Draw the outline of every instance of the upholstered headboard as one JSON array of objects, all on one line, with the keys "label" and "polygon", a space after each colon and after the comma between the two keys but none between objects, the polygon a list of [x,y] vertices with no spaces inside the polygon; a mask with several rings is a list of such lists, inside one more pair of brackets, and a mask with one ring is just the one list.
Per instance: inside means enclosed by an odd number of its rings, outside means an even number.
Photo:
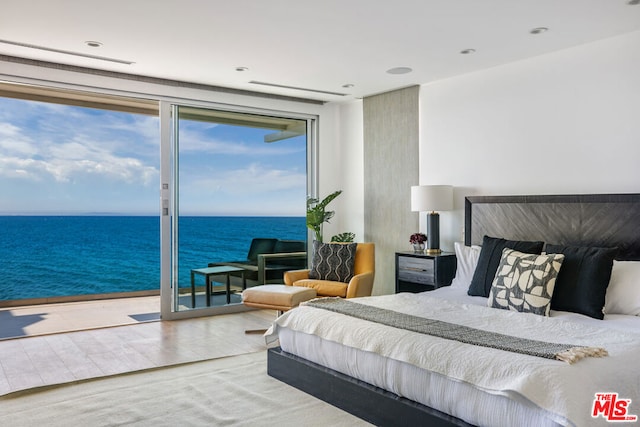
[{"label": "upholstered headboard", "polygon": [[552,244],[600,247],[619,247],[618,260],[640,260],[640,194],[601,194],[599,195],[550,195],[528,196],[471,196],[465,198],[465,245],[481,244],[484,235],[512,240],[537,240]]}]

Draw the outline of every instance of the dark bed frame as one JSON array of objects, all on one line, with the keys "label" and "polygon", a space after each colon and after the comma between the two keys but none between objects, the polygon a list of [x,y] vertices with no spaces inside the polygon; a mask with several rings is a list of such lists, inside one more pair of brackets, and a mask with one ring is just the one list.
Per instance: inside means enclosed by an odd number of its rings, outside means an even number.
[{"label": "dark bed frame", "polygon": [[640,194],[608,194],[606,195],[558,195],[536,196],[488,196],[466,197],[465,202],[465,244],[481,245],[484,235],[512,240],[535,240],[553,244],[609,248],[618,247],[617,260],[640,260]]},{"label": "dark bed frame", "polygon": [[[492,196],[474,196],[465,198],[465,245],[481,244],[484,235],[515,240],[536,240],[554,244],[601,247],[618,247],[618,260],[640,260],[640,194],[607,194],[603,195]],[[448,426],[470,426],[466,422],[426,406],[398,396],[390,392],[283,351],[279,347],[268,350],[268,374],[282,381],[371,423],[380,426],[409,425]]]}]

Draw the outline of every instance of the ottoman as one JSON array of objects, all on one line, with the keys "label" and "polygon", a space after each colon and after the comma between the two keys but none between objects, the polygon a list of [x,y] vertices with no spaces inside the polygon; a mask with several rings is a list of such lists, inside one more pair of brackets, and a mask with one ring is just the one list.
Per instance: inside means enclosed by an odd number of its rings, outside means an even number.
[{"label": "ottoman", "polygon": [[302,302],[310,300],[317,296],[316,290],[311,288],[282,285],[263,285],[250,288],[243,291],[242,296],[243,303],[247,306],[256,308],[277,310],[281,312],[287,311],[297,306]]}]

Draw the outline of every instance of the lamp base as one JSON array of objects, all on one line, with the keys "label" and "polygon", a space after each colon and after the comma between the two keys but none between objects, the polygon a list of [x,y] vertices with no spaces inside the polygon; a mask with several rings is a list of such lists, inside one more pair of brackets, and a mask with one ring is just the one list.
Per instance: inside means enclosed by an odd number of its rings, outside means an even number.
[{"label": "lamp base", "polygon": [[436,212],[431,212],[427,214],[427,248],[425,252],[430,255],[438,254],[441,253],[439,238],[440,233],[439,230],[439,214]]}]

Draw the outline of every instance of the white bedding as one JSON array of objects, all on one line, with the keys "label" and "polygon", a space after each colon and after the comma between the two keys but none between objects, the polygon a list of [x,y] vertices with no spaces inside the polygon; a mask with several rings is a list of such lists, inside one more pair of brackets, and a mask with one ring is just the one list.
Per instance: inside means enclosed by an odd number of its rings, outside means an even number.
[{"label": "white bedding", "polygon": [[546,341],[604,347],[611,354],[605,358],[588,358],[571,365],[562,362],[469,345],[380,325],[315,308],[302,306],[281,316],[267,336],[268,343],[278,340],[283,350],[373,384],[478,425],[602,425],[604,420],[591,418],[591,410],[596,392],[617,392],[621,398],[632,399],[630,413],[640,415],[640,323],[640,318],[632,316],[614,316],[601,321],[569,313],[553,313],[551,318],[487,308],[485,298],[468,297],[462,289],[443,288],[437,291],[418,294],[403,294],[363,298],[354,301],[492,331]]}]

